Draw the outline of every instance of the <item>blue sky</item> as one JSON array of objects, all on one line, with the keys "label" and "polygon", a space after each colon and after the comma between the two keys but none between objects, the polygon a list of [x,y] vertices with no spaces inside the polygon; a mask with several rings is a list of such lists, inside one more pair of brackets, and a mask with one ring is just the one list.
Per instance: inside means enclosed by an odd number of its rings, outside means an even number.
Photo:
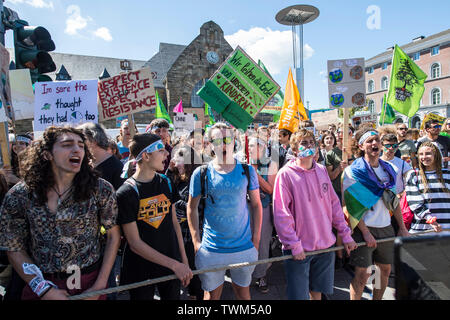
[{"label": "blue sky", "polygon": [[[160,42],[188,45],[198,34],[200,26],[211,19],[221,26],[228,41],[234,46],[239,44],[256,60],[261,59],[284,90],[289,69],[292,65],[292,40],[289,27],[278,24],[275,20],[276,13],[285,7],[297,4],[308,4],[316,6],[320,11],[320,16],[313,22],[304,26],[305,66],[305,107],[308,100],[312,109],[327,108],[326,60],[357,57],[371,58],[395,44],[403,45],[420,35],[428,36],[450,28],[450,0],[408,0],[312,0],[305,2],[274,0],[230,0],[226,1],[210,0],[173,0],[157,1],[129,0],[125,1],[109,0],[5,0],[4,5],[16,11],[21,19],[28,21],[30,25],[41,25],[49,30],[56,45],[56,52],[144,60],[148,60],[156,53]],[[369,30],[367,23],[375,11],[366,12],[371,5],[379,9],[380,25]],[[12,31],[7,31],[6,46],[12,46]]]}]

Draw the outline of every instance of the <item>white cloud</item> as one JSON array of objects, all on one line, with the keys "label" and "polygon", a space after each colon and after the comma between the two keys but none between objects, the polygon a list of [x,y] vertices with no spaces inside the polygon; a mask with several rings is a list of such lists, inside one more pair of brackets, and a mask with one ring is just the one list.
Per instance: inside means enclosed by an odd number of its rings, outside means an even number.
[{"label": "white cloud", "polygon": [[91,18],[85,18],[81,16],[81,10],[79,6],[74,5],[70,5],[67,9],[66,12],[69,16],[66,21],[66,26],[65,33],[69,34],[70,35],[77,35],[79,30],[85,29],[87,26],[88,22]]},{"label": "white cloud", "polygon": [[109,29],[105,27],[100,27],[102,28],[97,29],[94,33],[95,36],[100,38],[108,42],[112,41],[113,39],[112,37]]},{"label": "white cloud", "polygon": [[[249,30],[241,30],[231,35],[225,36],[226,39],[234,49],[238,45],[242,47],[256,62],[259,58],[263,62],[271,74],[274,76],[283,72],[293,65],[292,52],[292,31],[284,31],[272,30],[269,28],[254,27]],[[314,54],[314,50],[308,44],[304,44],[304,58],[305,60],[309,58]]]},{"label": "white cloud", "polygon": [[54,9],[54,6],[52,1],[40,0],[9,0],[5,3],[11,2],[9,3],[16,4],[22,4],[24,3],[36,8],[43,8]]}]

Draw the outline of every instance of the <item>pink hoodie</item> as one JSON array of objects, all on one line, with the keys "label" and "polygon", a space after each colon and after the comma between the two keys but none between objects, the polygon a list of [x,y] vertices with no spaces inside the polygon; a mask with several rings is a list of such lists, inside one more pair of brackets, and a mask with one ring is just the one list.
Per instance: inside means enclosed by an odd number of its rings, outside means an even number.
[{"label": "pink hoodie", "polygon": [[332,231],[332,227],[336,228],[344,243],[352,242],[351,231],[345,220],[344,214],[341,205],[332,185],[325,167],[314,162],[313,167],[309,170],[305,170],[296,164],[296,159],[289,162],[278,172],[275,183],[273,197],[274,224],[284,250],[291,250],[294,256],[304,251],[314,251],[329,248],[335,244],[336,238]]}]

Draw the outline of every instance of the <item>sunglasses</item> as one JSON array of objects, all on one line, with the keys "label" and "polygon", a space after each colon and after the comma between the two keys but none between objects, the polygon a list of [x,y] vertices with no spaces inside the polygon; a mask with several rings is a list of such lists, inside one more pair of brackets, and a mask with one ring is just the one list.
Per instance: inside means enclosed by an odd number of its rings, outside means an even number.
[{"label": "sunglasses", "polygon": [[407,128],[398,128],[398,130],[405,131],[403,130],[407,130]]},{"label": "sunglasses", "polygon": [[432,129],[440,129],[443,127],[440,125],[434,125],[436,126],[431,126]]},{"label": "sunglasses", "polygon": [[226,137],[222,138],[214,139],[213,138],[212,143],[215,146],[219,146],[223,144],[224,144],[228,145],[232,143],[233,140],[232,137]]},{"label": "sunglasses", "polygon": [[396,149],[398,148],[398,144],[387,144],[383,145],[384,148],[389,149],[391,148]]}]

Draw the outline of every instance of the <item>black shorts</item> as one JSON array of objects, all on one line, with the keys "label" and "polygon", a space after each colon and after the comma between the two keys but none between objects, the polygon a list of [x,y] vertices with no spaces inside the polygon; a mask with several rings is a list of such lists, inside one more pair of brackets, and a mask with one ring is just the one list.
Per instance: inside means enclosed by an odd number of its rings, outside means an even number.
[{"label": "black shorts", "polygon": [[[371,248],[364,246],[359,247],[351,252],[349,263],[356,267],[367,268],[371,266],[375,263],[384,264],[392,264],[394,257],[394,244],[393,240],[388,242],[378,243],[376,248]],[[388,238],[395,237],[395,233],[392,224],[383,228],[376,228],[368,227],[373,237],[377,240]],[[365,241],[361,231],[357,227],[352,236],[355,242],[360,243]]]}]

